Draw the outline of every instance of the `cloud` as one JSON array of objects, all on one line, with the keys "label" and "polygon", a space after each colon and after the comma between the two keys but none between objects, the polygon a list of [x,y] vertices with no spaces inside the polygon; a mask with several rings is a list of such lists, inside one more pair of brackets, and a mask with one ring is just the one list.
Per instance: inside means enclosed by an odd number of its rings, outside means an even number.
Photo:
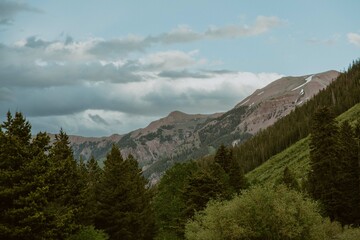
[{"label": "cloud", "polygon": [[2,101],[6,102],[4,101],[8,101],[12,99],[12,93],[8,88],[2,87],[0,89],[0,102]]},{"label": "cloud", "polygon": [[[19,51],[27,51],[27,54],[33,54],[42,55],[43,58],[61,61],[70,60],[81,60],[85,61],[97,59],[114,61],[120,58],[126,57],[130,54],[135,53],[139,53],[143,54],[150,48],[156,45],[163,45],[183,43],[205,40],[214,39],[238,38],[259,35],[267,32],[276,27],[280,26],[284,22],[276,17],[258,16],[253,25],[249,26],[245,25],[231,25],[218,27],[212,26],[207,29],[203,32],[197,32],[193,30],[188,26],[181,25],[171,31],[154,36],[148,36],[146,37],[133,35],[112,39],[91,38],[83,41],[76,41],[69,35],[63,40],[50,41],[42,39],[37,36],[31,36],[24,40],[19,41],[15,44]],[[26,5],[17,3],[18,10],[40,11]],[[8,21],[5,18],[4,22]]]},{"label": "cloud", "polygon": [[310,44],[319,45],[333,45],[337,43],[340,37],[339,35],[335,35],[330,38],[325,39],[313,38],[307,39],[306,42]]},{"label": "cloud", "polygon": [[219,27],[213,25],[203,32],[197,32],[193,30],[188,26],[184,25],[181,25],[167,33],[164,33],[156,37],[151,38],[152,42],[159,42],[167,44],[181,43],[199,41],[199,40],[214,39],[237,38],[259,35],[267,32],[276,27],[280,26],[285,21],[283,21],[277,17],[271,16],[258,16],[255,22],[252,26],[242,25],[231,25]]},{"label": "cloud", "polygon": [[129,36],[125,38],[106,40],[108,41],[102,40],[96,41],[94,45],[87,52],[96,56],[104,56],[107,58],[116,57],[120,55],[126,55],[132,52],[144,52],[147,48],[151,46],[152,42],[148,40],[141,37],[135,36]]},{"label": "cloud", "polygon": [[212,27],[205,32],[204,35],[207,38],[212,38],[216,39],[221,38],[234,38],[252,36],[259,35],[269,31],[270,30],[282,24],[284,22],[279,19],[280,18],[274,17],[258,16],[253,26],[247,26],[233,25],[217,28],[219,27]]},{"label": "cloud", "polygon": [[91,119],[93,121],[96,123],[104,125],[109,125],[104,119],[97,114],[88,114],[88,115]]},{"label": "cloud", "polygon": [[165,116],[173,110],[179,110],[190,113],[209,113],[227,110],[235,105],[255,90],[282,76],[275,73],[262,73],[258,74],[237,72],[227,72],[216,73],[210,72],[199,72],[207,77],[203,78],[187,76],[183,78],[178,78],[174,81],[168,81],[168,77],[161,77],[147,78],[142,81],[122,83],[105,82],[87,83],[65,86],[56,85],[44,88],[24,87],[9,87],[9,98],[1,99],[0,112],[5,113],[8,109],[21,111],[37,124],[33,127],[35,132],[42,130],[53,131],[66,126],[72,130],[68,133],[90,136],[95,133],[97,137],[108,133],[109,129],[116,133],[125,133],[140,127],[145,127],[150,121]]},{"label": "cloud", "polygon": [[15,16],[19,13],[22,12],[28,12],[41,13],[43,12],[39,9],[35,8],[25,3],[17,1],[14,1],[0,0],[0,25],[11,25],[14,21]]},{"label": "cloud", "polygon": [[210,77],[207,73],[201,72],[190,72],[186,70],[181,70],[183,71],[163,71],[158,74],[159,77],[162,77],[172,79],[190,78],[206,78]]},{"label": "cloud", "polygon": [[197,60],[195,58],[198,53],[198,50],[188,52],[176,51],[166,51],[150,54],[146,56],[139,59],[139,63],[146,69],[159,70],[173,70],[184,69],[190,67],[194,67],[202,65],[206,60],[203,59]]},{"label": "cloud", "polygon": [[183,25],[181,25],[167,33],[162,34],[157,37],[153,38],[153,41],[158,41],[166,44],[181,43],[197,41],[203,39],[203,34],[195,32],[189,26]]},{"label": "cloud", "polygon": [[354,45],[358,47],[360,47],[360,34],[354,33],[348,33],[347,36],[349,42]]},{"label": "cloud", "polygon": [[125,133],[140,127],[146,126],[149,122],[164,116],[175,109],[190,113],[209,113],[223,111],[229,109],[255,90],[282,76],[274,73],[255,74],[222,70],[207,70],[216,68],[212,62],[202,57],[199,50],[158,50],[158,45],[167,47],[171,44],[182,43],[213,39],[246,37],[264,33],[281,24],[279,19],[272,17],[258,17],[252,26],[237,25],[218,27],[210,27],[202,32],[197,32],[186,26],[180,26],[167,33],[144,37],[130,35],[126,37],[108,40],[97,38],[91,38],[78,41],[69,36],[61,35],[62,39],[48,40],[34,35],[10,45],[0,44],[0,112],[4,113],[8,110],[21,111],[32,121],[34,133],[41,130],[56,132],[62,127],[71,134],[99,136],[114,133]]}]

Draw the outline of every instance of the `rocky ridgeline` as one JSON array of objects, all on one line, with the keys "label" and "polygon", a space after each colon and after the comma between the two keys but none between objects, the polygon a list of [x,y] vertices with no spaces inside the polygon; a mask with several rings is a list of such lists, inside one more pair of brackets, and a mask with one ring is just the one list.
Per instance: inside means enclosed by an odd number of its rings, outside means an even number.
[{"label": "rocky ridgeline", "polygon": [[89,138],[77,136],[68,136],[76,158],[82,157],[87,160],[92,154],[98,160],[103,160],[113,144],[118,144],[124,155],[133,154],[146,174],[154,183],[166,169],[176,162],[180,162],[192,158],[196,158],[211,153],[221,144],[239,144],[259,131],[271,125],[284,116],[288,114],[298,106],[303,104],[338,77],[339,72],[333,71],[297,77],[286,77],[279,79],[256,91],[227,112],[208,115],[200,114],[187,114],[176,110],[167,116],[151,123],[147,127],[122,135],[115,134],[108,137],[96,138]]}]

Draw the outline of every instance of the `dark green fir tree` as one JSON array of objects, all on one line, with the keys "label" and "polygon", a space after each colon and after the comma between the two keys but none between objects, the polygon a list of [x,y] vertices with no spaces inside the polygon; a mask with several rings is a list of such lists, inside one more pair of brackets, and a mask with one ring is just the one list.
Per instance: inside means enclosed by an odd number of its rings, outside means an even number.
[{"label": "dark green fir tree", "polygon": [[153,235],[153,217],[152,210],[150,206],[150,196],[146,186],[146,181],[141,174],[135,159],[131,155],[124,161],[119,149],[114,144],[104,163],[105,165],[103,174],[100,181],[98,191],[97,205],[96,227],[105,231],[110,237],[110,239],[122,239],[126,240],[139,239],[151,239]]},{"label": "dark green fir tree", "polygon": [[55,141],[50,151],[49,155],[51,163],[50,168],[51,169],[49,185],[50,189],[49,198],[49,206],[48,210],[49,214],[54,217],[53,221],[54,238],[61,239],[65,238],[69,236],[79,229],[79,225],[77,221],[79,212],[81,208],[81,200],[80,196],[82,184],[81,183],[81,177],[71,149],[69,139],[66,133],[61,128],[59,134],[55,135]]},{"label": "dark green fir tree", "polygon": [[323,107],[318,109],[313,118],[312,127],[310,147],[310,167],[311,167],[308,178],[309,191],[311,195],[315,200],[319,200],[323,205],[324,209],[331,219],[337,219],[338,215],[336,208],[338,204],[337,200],[339,193],[336,186],[337,182],[336,178],[339,168],[338,134],[338,128],[333,113],[329,107]]},{"label": "dark green fir tree", "polygon": [[282,183],[286,185],[289,189],[300,190],[300,187],[298,182],[295,177],[293,172],[286,166],[283,172]]},{"label": "dark green fir tree", "polygon": [[47,202],[47,198],[49,190],[47,183],[48,159],[46,153],[48,148],[49,140],[46,134],[40,133],[35,137],[31,144],[31,126],[25,119],[22,114],[17,112],[14,117],[8,112],[6,121],[0,126],[0,229],[0,239],[52,239],[52,228],[47,224],[51,221],[46,214]]},{"label": "dark green fir tree", "polygon": [[355,223],[359,224],[360,216],[359,217],[360,197],[360,186],[359,182],[360,172],[358,156],[358,147],[353,128],[348,121],[344,121],[341,125],[339,133],[339,170],[336,177],[336,184],[339,194],[336,200],[337,204],[336,209],[337,213],[338,221],[345,225],[355,224]]}]

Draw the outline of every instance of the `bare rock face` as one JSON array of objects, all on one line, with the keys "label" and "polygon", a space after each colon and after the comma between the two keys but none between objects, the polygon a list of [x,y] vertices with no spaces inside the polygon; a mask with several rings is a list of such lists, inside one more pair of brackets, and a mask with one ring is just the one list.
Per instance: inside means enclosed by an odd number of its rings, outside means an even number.
[{"label": "bare rock face", "polygon": [[130,154],[135,156],[147,177],[154,183],[158,180],[162,172],[175,163],[202,156],[211,153],[221,144],[239,144],[258,132],[273,124],[279,119],[288,114],[298,106],[303,104],[338,77],[339,72],[333,71],[298,77],[286,77],[279,79],[256,91],[227,112],[208,115],[198,114],[188,114],[178,111],[174,111],[167,116],[151,123],[147,127],[122,135],[115,134],[109,137],[97,138],[89,138],[74,136],[69,136],[75,157],[88,159],[92,155],[98,160],[104,159],[111,148],[112,144],[118,144],[124,157]]},{"label": "bare rock face", "polygon": [[264,129],[273,124],[280,118],[287,115],[298,106],[303,104],[327,86],[338,77],[339,72],[335,71],[329,71],[327,72],[299,77],[285,77],[275,81],[272,83],[261,89],[256,90],[253,94],[246,98],[234,107],[237,108],[243,106],[248,106],[249,108],[246,118],[237,127],[236,131],[246,131],[252,134],[256,134],[260,129]]}]

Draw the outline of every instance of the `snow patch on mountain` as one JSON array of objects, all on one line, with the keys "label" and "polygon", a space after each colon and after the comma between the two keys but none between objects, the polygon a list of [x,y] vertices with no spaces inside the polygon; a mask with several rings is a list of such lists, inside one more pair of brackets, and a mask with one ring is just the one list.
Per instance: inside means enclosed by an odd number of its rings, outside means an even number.
[{"label": "snow patch on mountain", "polygon": [[305,79],[305,83],[304,83],[297,87],[291,90],[293,91],[298,89],[304,86],[311,81],[314,75],[312,75],[310,76]]}]

